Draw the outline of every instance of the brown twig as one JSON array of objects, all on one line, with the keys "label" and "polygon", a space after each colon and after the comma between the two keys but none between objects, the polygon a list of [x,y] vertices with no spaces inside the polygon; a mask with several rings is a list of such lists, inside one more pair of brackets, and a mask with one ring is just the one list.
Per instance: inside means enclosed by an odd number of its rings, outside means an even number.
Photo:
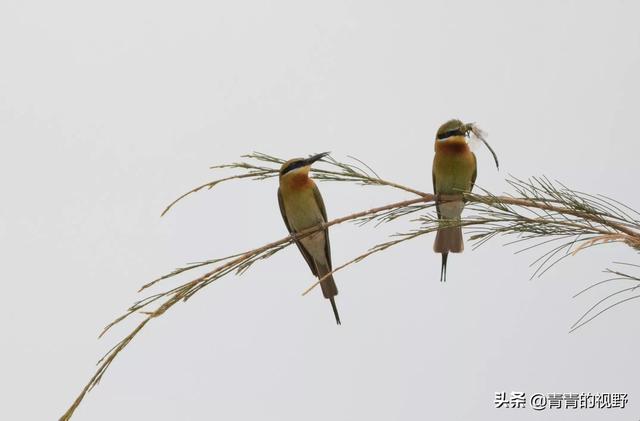
[{"label": "brown twig", "polygon": [[[160,316],[180,301],[185,301],[204,287],[225,275],[234,272],[241,273],[257,260],[266,258],[290,244],[295,240],[344,222],[355,220],[369,216],[384,215],[384,212],[435,201],[434,195],[379,178],[374,172],[375,177],[356,171],[353,166],[333,162],[344,171],[340,172],[319,169],[314,171],[318,178],[329,180],[350,181],[373,185],[384,185],[412,193],[420,197],[390,204],[355,213],[338,218],[243,253],[191,265],[174,271],[143,286],[141,290],[148,288],[160,281],[192,269],[215,263],[220,265],[206,273],[173,289],[147,297],[131,306],[127,312],[106,326],[101,336],[113,326],[133,314],[140,312],[146,316],[128,335],[107,352],[99,362],[96,372],[60,420],[69,420],[77,407],[88,392],[97,385],[115,358],[152,319]],[[556,197],[546,198],[534,197],[517,198],[503,196],[466,194],[465,199],[469,202],[479,203],[496,209],[497,219],[464,220],[458,221],[458,225],[491,224],[500,222],[500,212],[506,212],[508,205],[532,210],[537,209],[545,213],[531,219],[518,214],[505,221],[562,227],[597,235],[581,246],[576,251],[606,241],[622,241],[633,247],[640,248],[640,232],[637,224],[616,221],[616,214],[584,211],[578,206],[571,207],[571,202],[564,203]],[[216,180],[197,187],[177,198],[164,210],[163,215],[181,199],[195,192],[212,187],[224,181],[247,178],[260,179],[276,176],[278,170],[244,163],[223,166],[223,168],[242,168],[250,172]],[[336,268],[334,272],[402,242],[409,240],[437,229],[438,224],[449,223],[435,220],[436,225],[404,235],[400,238],[377,246]],[[264,160],[273,163],[280,163],[279,159],[265,155],[255,154],[249,157]],[[451,200],[460,200],[461,195],[438,196],[439,203]],[[151,311],[141,311],[151,304],[164,299],[156,309]],[[494,234],[508,232],[508,227],[494,229]],[[303,295],[319,283],[321,279],[305,291]],[[563,219],[554,219],[554,214],[560,215]],[[560,235],[555,232],[549,235]]]},{"label": "brown twig", "polygon": [[[214,275],[233,267],[239,263],[279,246],[292,242],[294,238],[302,238],[313,233],[344,222],[387,210],[433,200],[433,195],[427,194],[421,197],[402,201],[355,213],[331,220],[326,223],[303,231],[295,235],[290,235],[278,240],[241,254],[236,258],[173,290],[169,299],[154,311],[147,313],[147,317],[128,335],[100,360],[97,371],[59,421],[69,420],[84,397],[94,386],[98,384],[103,375],[117,355],[123,350],[151,319],[161,315],[178,302],[189,296],[189,293]],[[109,324],[106,329],[110,328],[114,324]],[[121,321],[124,317],[116,320]]]}]

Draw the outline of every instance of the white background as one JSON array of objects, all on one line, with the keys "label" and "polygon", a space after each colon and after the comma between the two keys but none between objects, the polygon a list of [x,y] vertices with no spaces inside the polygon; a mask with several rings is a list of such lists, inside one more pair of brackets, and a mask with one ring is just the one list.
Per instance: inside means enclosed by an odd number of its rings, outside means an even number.
[{"label": "white background", "polygon": [[[637,192],[640,43],[637,1],[457,2],[301,2],[3,1],[0,5],[0,257],[2,280],[0,315],[0,401],[3,420],[45,420],[59,417],[93,373],[95,361],[134,325],[125,323],[98,342],[99,330],[136,299],[138,286],[184,263],[232,254],[285,236],[277,204],[276,181],[233,183],[190,197],[162,219],[158,216],[166,204],[189,188],[217,177],[207,166],[237,160],[241,154],[257,150],[287,158],[330,150],[338,160],[354,154],[389,178],[430,192],[434,134],[440,124],[451,117],[477,122],[487,133],[503,164],[497,173],[487,150],[478,151],[478,184],[497,193],[508,191],[504,177],[545,175],[581,190],[608,194],[640,209]],[[640,301],[618,307],[577,332],[567,333],[572,321],[610,290],[604,287],[573,300],[573,293],[606,276],[599,272],[616,260],[638,262],[637,255],[620,245],[589,249],[531,282],[529,264],[540,252],[515,255],[502,238],[450,258],[448,283],[438,283],[440,256],[432,253],[432,235],[391,250],[337,274],[342,327],[335,326],[329,305],[318,293],[300,297],[313,278],[295,247],[254,266],[245,276],[225,278],[152,323],[127,348],[76,412],[76,420],[389,420],[638,419],[640,404],[637,323]],[[548,411],[494,409],[495,391],[625,393],[630,395],[626,410]],[[411,196],[382,188],[321,183],[330,218]],[[411,224],[405,222],[378,229],[341,225],[331,230],[334,264],[342,263]]]}]

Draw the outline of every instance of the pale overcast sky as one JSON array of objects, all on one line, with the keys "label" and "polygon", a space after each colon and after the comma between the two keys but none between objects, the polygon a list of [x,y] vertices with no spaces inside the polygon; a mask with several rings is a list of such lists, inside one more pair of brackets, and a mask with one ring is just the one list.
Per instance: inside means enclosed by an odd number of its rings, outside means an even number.
[{"label": "pale overcast sky", "polygon": [[[277,180],[234,183],[190,197],[162,219],[158,214],[176,195],[217,176],[208,167],[256,150],[287,158],[330,150],[338,160],[354,154],[386,177],[430,192],[434,133],[442,122],[454,116],[485,128],[502,164],[498,173],[487,150],[478,151],[478,184],[498,194],[508,190],[504,177],[545,175],[581,190],[611,195],[640,210],[637,193],[640,50],[639,2],[630,1],[437,1],[421,2],[327,1],[168,2],[148,1],[4,1],[0,5],[0,190],[0,253],[2,265],[0,392],[3,420],[51,420],[61,415],[93,373],[97,359],[134,326],[126,323],[98,341],[99,330],[138,298],[138,286],[184,263],[229,255],[285,236],[276,198]],[[152,323],[126,349],[76,412],[76,420],[493,420],[636,420],[640,411],[639,339],[634,335],[640,302],[629,302],[571,335],[567,330],[581,313],[612,289],[601,288],[572,300],[573,293],[606,276],[600,272],[615,260],[638,262],[638,255],[619,245],[589,249],[530,282],[535,252],[515,255],[502,238],[450,258],[448,283],[439,283],[440,257],[432,252],[432,235],[388,251],[336,274],[343,325],[336,327],[329,305],[318,292],[300,297],[313,278],[298,251],[291,247],[240,276],[223,279]],[[499,391],[534,393],[629,393],[628,409],[551,410],[494,409],[494,394]],[[324,183],[320,185],[330,218],[412,196],[384,189]],[[378,229],[341,225],[330,230],[334,264],[345,262],[392,233],[413,227],[406,221]]]}]

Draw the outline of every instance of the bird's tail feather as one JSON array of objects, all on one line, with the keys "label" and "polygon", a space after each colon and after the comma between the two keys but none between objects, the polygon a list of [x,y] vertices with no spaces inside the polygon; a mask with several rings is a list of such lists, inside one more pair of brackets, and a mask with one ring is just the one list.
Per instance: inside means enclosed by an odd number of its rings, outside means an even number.
[{"label": "bird's tail feather", "polygon": [[441,275],[440,281],[443,282],[447,281],[446,280],[446,270],[447,266],[448,252],[443,252],[445,253],[442,253]]},{"label": "bird's tail feather", "polygon": [[449,252],[458,253],[462,252],[464,250],[464,246],[462,234],[462,228],[458,225],[453,227],[447,227],[438,229],[434,243],[434,251],[442,254],[441,276],[440,281],[442,282],[446,281],[446,277],[447,261]]},{"label": "bird's tail feather", "polygon": [[440,253],[449,253],[447,252],[459,253],[464,250],[464,246],[462,234],[462,228],[459,226],[455,226],[451,227],[447,227],[438,229],[434,243],[434,251]]},{"label": "bird's tail feather", "polygon": [[[320,285],[323,293],[324,297],[330,300],[333,311],[337,324],[340,325],[341,323],[334,297],[338,295],[338,291],[337,286],[333,278],[333,275],[331,275],[323,280]],[[331,269],[325,267],[321,267],[319,271],[319,278],[320,278],[330,272],[331,272]]]},{"label": "bird's tail feather", "polygon": [[337,324],[340,325],[341,323],[340,318],[335,301],[334,297],[330,297],[332,298],[329,298],[333,311],[335,318]]}]

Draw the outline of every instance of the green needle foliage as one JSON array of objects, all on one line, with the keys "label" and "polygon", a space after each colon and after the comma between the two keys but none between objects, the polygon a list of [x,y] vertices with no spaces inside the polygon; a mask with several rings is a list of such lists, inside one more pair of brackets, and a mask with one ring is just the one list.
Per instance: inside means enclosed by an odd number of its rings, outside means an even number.
[{"label": "green needle foliage", "polygon": [[[534,271],[531,277],[540,276],[560,261],[590,247],[611,243],[622,243],[640,251],[640,213],[609,197],[579,192],[544,177],[522,180],[512,177],[507,180],[515,193],[498,197],[479,187],[481,194],[463,192],[470,215],[460,220],[439,221],[434,211],[434,195],[383,179],[367,165],[358,159],[350,157],[350,163],[340,162],[330,157],[324,157],[325,168],[311,168],[314,179],[322,181],[349,182],[367,186],[384,186],[410,193],[412,198],[343,216],[295,235],[298,239],[342,222],[351,222],[359,226],[371,223],[377,226],[410,216],[416,226],[408,232],[396,234],[386,241],[372,247],[334,269],[332,273],[397,245],[435,231],[442,226],[465,226],[476,249],[498,235],[512,238],[507,244],[515,244],[521,247],[516,253],[539,248],[542,254],[532,264]],[[294,234],[250,250],[225,257],[194,263],[181,267],[142,286],[141,292],[168,279],[202,268],[210,268],[207,272],[177,286],[138,300],[120,316],[106,326],[100,335],[104,335],[110,328],[135,314],[142,314],[143,318],[132,331],[112,348],[99,360],[96,372],[60,420],[69,420],[87,392],[97,385],[115,358],[151,320],[162,315],[179,302],[185,302],[208,285],[230,274],[241,275],[256,263],[270,257],[293,243]],[[262,153],[255,152],[242,157],[244,161],[211,167],[216,170],[222,169],[236,171],[234,175],[217,179],[192,189],[176,199],[162,212],[163,216],[182,199],[194,193],[212,188],[224,182],[243,179],[258,181],[277,176],[284,160]],[[596,283],[579,292],[576,296],[606,283],[621,281],[630,285],[604,297],[585,312],[571,327],[571,331],[580,328],[603,313],[621,304],[640,297],[635,291],[640,285],[640,277],[607,268],[610,278]],[[304,295],[320,283],[322,279],[310,285]],[[453,199],[441,195],[437,200],[444,201]],[[639,265],[623,264],[638,269]]]}]

